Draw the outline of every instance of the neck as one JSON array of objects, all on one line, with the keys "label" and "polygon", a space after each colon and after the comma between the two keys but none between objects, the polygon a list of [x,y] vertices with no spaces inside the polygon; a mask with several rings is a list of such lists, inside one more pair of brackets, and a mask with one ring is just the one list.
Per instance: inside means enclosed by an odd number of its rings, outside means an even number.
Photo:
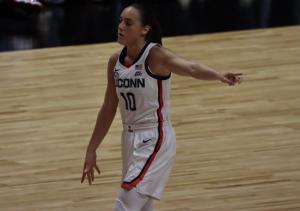
[{"label": "neck", "polygon": [[127,57],[131,60],[135,60],[138,56],[141,50],[144,46],[145,45],[145,41],[143,40],[141,41],[134,43],[136,44],[131,45],[127,45]]}]

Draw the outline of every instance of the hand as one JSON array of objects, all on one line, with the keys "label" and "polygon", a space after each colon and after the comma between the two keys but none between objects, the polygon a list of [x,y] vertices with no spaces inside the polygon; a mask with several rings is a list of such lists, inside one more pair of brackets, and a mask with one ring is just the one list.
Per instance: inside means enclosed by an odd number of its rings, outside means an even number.
[{"label": "hand", "polygon": [[86,156],[84,165],[83,172],[81,180],[81,183],[83,183],[85,179],[86,175],[87,176],[89,184],[90,186],[94,180],[94,167],[98,173],[99,175],[100,173],[100,171],[96,163],[96,160],[97,156],[95,152],[93,153],[87,153]]},{"label": "hand", "polygon": [[236,83],[240,84],[241,82],[241,77],[239,77],[243,74],[241,73],[226,73],[224,74],[220,77],[220,79],[221,81],[228,84],[228,85],[232,86],[236,84]]}]

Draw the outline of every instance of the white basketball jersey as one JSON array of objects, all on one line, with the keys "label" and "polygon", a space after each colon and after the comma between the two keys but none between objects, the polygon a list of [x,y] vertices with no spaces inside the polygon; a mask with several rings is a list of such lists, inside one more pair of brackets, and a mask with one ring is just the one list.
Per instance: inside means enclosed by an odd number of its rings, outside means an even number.
[{"label": "white basketball jersey", "polygon": [[115,83],[116,90],[119,100],[119,107],[123,124],[129,124],[133,125],[140,124],[155,123],[169,120],[169,97],[170,75],[166,77],[157,76],[152,73],[147,63],[147,57],[151,48],[158,44],[154,43],[147,43],[143,48],[134,63],[129,67],[124,66],[124,60],[128,49],[124,47],[116,64],[114,71]]}]

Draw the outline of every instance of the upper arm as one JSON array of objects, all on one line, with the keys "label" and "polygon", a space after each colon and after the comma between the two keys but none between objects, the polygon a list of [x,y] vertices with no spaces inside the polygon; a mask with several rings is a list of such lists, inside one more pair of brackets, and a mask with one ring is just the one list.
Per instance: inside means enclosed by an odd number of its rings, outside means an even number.
[{"label": "upper arm", "polygon": [[114,80],[114,68],[118,58],[119,54],[117,52],[110,57],[107,67],[107,84],[103,106],[104,107],[108,109],[111,109],[116,110],[118,103],[118,99],[115,87]]},{"label": "upper arm", "polygon": [[192,73],[192,66],[195,64],[192,62],[179,57],[173,53],[169,50],[165,48],[157,46],[154,46],[151,50],[149,55],[150,59],[149,64],[150,68],[154,73],[159,74],[163,74],[167,75],[171,73],[171,72],[177,74],[181,75],[190,76]]}]

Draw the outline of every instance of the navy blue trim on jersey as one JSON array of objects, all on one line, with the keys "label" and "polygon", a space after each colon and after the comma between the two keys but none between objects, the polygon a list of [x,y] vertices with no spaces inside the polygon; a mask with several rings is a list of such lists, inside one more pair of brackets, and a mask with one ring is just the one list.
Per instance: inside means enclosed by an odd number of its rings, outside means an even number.
[{"label": "navy blue trim on jersey", "polygon": [[145,63],[145,69],[148,75],[152,77],[153,78],[160,80],[166,80],[170,78],[171,74],[171,72],[169,75],[165,76],[161,76],[153,74],[150,70],[148,66],[148,58],[146,58]]},{"label": "navy blue trim on jersey", "polygon": [[[119,61],[124,67],[125,65],[125,63],[124,63],[126,55],[127,55],[127,47],[125,46],[122,50],[119,57]],[[150,43],[146,43],[139,53],[138,57],[135,59],[131,66],[135,64],[140,58],[143,54],[149,44]]]}]

